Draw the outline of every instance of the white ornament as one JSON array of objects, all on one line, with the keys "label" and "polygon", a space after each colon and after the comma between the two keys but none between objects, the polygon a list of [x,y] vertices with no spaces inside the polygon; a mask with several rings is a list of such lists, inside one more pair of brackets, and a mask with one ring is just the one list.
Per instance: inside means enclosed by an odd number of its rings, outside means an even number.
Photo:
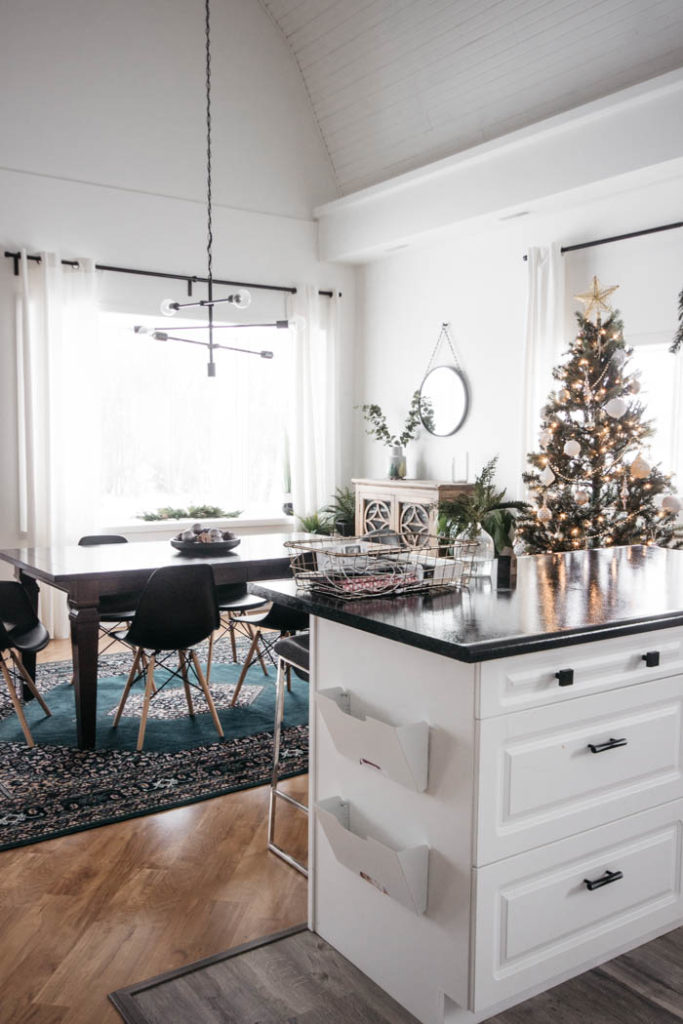
[{"label": "white ornament", "polygon": [[544,505],[537,511],[537,517],[540,522],[545,523],[549,522],[552,518],[552,514],[550,510]]},{"label": "white ornament", "polygon": [[583,489],[578,489],[574,496],[576,503],[581,506],[586,504],[589,501],[590,497],[589,493]]},{"label": "white ornament", "polygon": [[555,474],[549,466],[546,466],[540,475],[540,480],[543,485],[548,486],[552,484],[555,479]]},{"label": "white ornament", "polygon": [[633,381],[630,387],[631,394],[638,394],[641,389],[641,384],[637,381]]},{"label": "white ornament", "polygon": [[563,450],[566,455],[572,458],[575,458],[579,456],[581,452],[580,444],[575,439],[570,439],[565,444]]},{"label": "white ornament", "polygon": [[681,502],[674,496],[666,496],[661,503],[661,507],[667,511],[676,514],[681,510]]},{"label": "white ornament", "polygon": [[627,359],[627,355],[623,348],[619,348],[613,353],[612,357],[612,361],[617,367],[621,367]]},{"label": "white ornament", "polygon": [[552,440],[552,432],[548,429],[544,429],[540,434],[539,438],[541,446],[545,448]]},{"label": "white ornament", "polygon": [[644,479],[648,477],[651,471],[651,468],[641,455],[638,455],[630,467],[630,474],[633,479]]},{"label": "white ornament", "polygon": [[628,407],[625,401],[620,398],[613,398],[604,407],[606,413],[611,417],[617,419],[621,418],[626,412]]}]

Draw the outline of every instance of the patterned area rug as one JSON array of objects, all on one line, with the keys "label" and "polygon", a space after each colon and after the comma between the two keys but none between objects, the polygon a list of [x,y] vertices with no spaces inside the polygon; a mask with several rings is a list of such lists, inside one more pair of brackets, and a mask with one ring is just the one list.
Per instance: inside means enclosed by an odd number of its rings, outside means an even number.
[{"label": "patterned area rug", "polygon": [[[47,663],[38,667],[37,682],[53,714],[47,719],[34,700],[24,707],[37,746],[27,748],[7,695],[0,694],[0,850],[35,842],[137,816],[148,814],[266,783],[272,767],[275,669],[270,667],[267,679],[258,664],[250,670],[235,708],[229,706],[241,667],[230,663],[229,643],[217,644],[210,686],[226,738],[219,740],[202,694],[192,690],[196,716],[189,717],[181,683],[172,680],[151,703],[143,752],[135,751],[142,696],[133,688],[118,729],[111,726],[131,660],[127,653],[101,656],[98,690],[97,750],[79,751],[75,744],[75,720],[70,662]],[[283,776],[290,777],[307,771],[308,728],[308,685],[292,678],[292,692],[286,695],[283,737]]]}]

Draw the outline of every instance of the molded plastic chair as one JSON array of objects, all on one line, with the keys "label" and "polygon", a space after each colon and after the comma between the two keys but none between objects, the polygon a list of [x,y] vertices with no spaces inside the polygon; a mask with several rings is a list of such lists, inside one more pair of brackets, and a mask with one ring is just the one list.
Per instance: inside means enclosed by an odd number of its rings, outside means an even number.
[{"label": "molded plastic chair", "polygon": [[[202,690],[219,736],[223,738],[223,731],[205,677],[193,648],[213,634],[219,624],[219,614],[212,567],[206,563],[188,566],[170,566],[157,569],[150,577],[142,593],[128,632],[120,638],[135,648],[134,661],[113,724],[117,727],[131,689],[136,681],[146,675],[146,683],[142,715],[138,736],[137,749],[142,750],[150,701],[173,678],[182,677],[189,715],[194,716],[191,687]],[[162,652],[178,652],[179,667],[156,690],[154,676],[156,664],[163,664]],[[192,665],[198,684],[190,682],[188,669]],[[138,671],[143,657],[148,657],[147,666]]]},{"label": "molded plastic chair", "polygon": [[308,632],[278,640],[274,645],[273,651],[278,657],[278,672],[276,686],[276,708],[274,732],[274,753],[273,770],[270,788],[267,843],[268,849],[304,875],[309,875],[306,866],[278,845],[274,839],[277,798],[279,798],[308,815],[308,807],[278,787],[281,743],[281,732],[284,715],[285,684],[287,672],[292,669],[298,677],[308,682],[309,678],[310,658],[310,636]]},{"label": "molded plastic chair", "polygon": [[[229,634],[231,643],[232,661],[237,663],[236,632],[241,634],[252,640],[253,634],[249,627],[249,618],[244,614],[264,607],[268,602],[265,598],[250,594],[245,583],[220,585],[216,587],[221,626],[212,636],[209,644],[206,677],[209,682],[213,655],[214,644]],[[267,671],[261,657],[261,662],[265,675]]]},{"label": "molded plastic chair", "polygon": [[[264,654],[273,660],[272,652],[280,639],[300,631],[308,630],[309,618],[307,614],[290,609],[283,605],[273,604],[262,616],[235,620],[247,625],[252,632],[252,642],[246,658],[230,706],[235,705],[248,670],[258,660],[266,672],[263,660]],[[275,634],[269,637],[267,633]]]},{"label": "molded plastic chair", "polygon": [[[119,625],[131,623],[140,594],[131,592],[127,594],[102,596],[99,602],[100,636],[109,640],[106,646],[99,650],[100,654],[108,650],[116,640],[113,629],[106,627],[103,623]],[[128,544],[127,537],[113,535],[87,535],[80,538],[78,544],[85,547],[116,544]]]},{"label": "molded plastic chair", "polygon": [[21,659],[22,653],[36,653],[44,649],[49,641],[49,634],[38,618],[24,589],[19,582],[0,581],[0,672],[4,678],[12,702],[28,745],[34,747],[34,741],[24,715],[5,657],[8,651],[16,670],[47,716],[52,715]]}]

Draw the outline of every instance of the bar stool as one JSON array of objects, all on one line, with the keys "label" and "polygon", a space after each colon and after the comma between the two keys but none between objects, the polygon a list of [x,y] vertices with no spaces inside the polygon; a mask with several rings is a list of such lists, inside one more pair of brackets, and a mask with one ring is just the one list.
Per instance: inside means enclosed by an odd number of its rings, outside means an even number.
[{"label": "bar stool", "polygon": [[280,639],[275,644],[273,649],[278,657],[278,669],[276,685],[276,706],[274,736],[274,758],[269,800],[268,829],[267,848],[302,874],[308,877],[308,868],[274,842],[277,797],[308,815],[308,807],[278,787],[281,743],[281,732],[284,715],[284,704],[286,684],[286,672],[291,668],[299,678],[308,683],[310,666],[310,633],[305,633]]}]

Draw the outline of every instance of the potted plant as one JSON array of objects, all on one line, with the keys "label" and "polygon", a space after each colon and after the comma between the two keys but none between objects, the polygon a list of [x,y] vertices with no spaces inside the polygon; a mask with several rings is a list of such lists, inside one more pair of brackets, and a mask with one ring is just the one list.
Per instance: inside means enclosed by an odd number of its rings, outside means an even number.
[{"label": "potted plant", "polygon": [[491,575],[493,558],[511,547],[516,514],[528,509],[527,502],[504,500],[505,489],[498,489],[494,481],[497,456],[487,463],[476,478],[471,492],[459,494],[438,504],[438,518],[437,529],[440,536],[472,542],[476,541],[478,545],[474,559],[478,576]]},{"label": "potted plant", "polygon": [[365,404],[360,407],[364,418],[368,426],[366,432],[393,449],[388,474],[390,479],[403,479],[406,474],[406,464],[405,455],[403,450],[408,443],[415,438],[421,423],[420,412],[421,402],[419,389],[413,394],[404,427],[400,434],[392,434],[388,426],[385,415],[378,404]]},{"label": "potted plant", "polygon": [[322,511],[332,519],[336,532],[343,536],[353,536],[355,532],[355,494],[349,487],[337,488],[333,499]]}]

